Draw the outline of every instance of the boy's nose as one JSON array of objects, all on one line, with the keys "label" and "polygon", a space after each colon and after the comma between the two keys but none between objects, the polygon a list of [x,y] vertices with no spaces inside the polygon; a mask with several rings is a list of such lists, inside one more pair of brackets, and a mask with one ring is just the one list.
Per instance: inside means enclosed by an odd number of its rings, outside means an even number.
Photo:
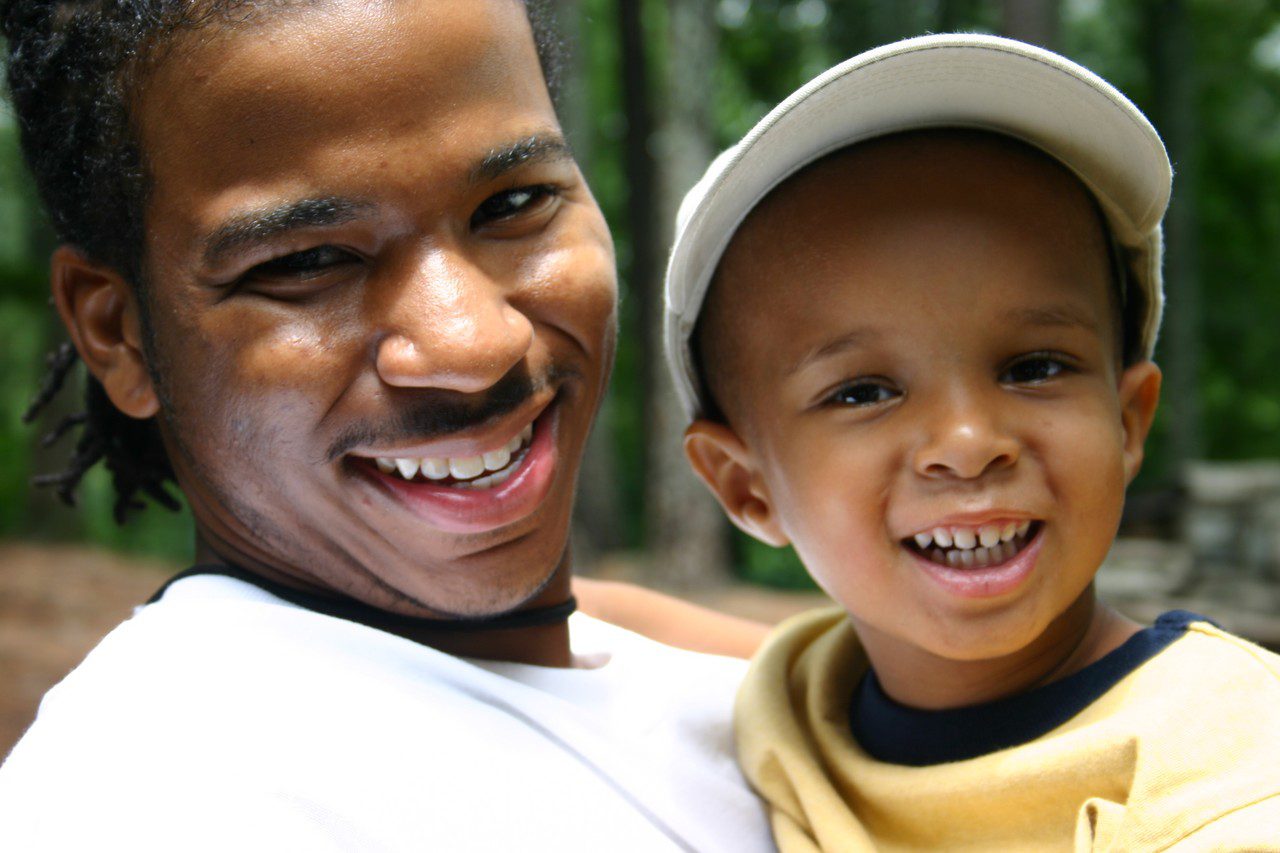
[{"label": "boy's nose", "polygon": [[397,289],[381,307],[383,334],[376,344],[375,363],[379,377],[391,386],[436,388],[474,394],[493,386],[529,353],[534,338],[531,320],[509,302],[506,288],[465,259],[437,252],[418,266],[408,282]]},{"label": "boy's nose", "polygon": [[994,412],[977,400],[957,400],[946,411],[933,413],[932,423],[926,425],[926,439],[917,450],[915,464],[917,473],[928,478],[972,480],[999,470],[1011,467],[1019,460],[1020,448],[1018,440],[1003,427]]}]

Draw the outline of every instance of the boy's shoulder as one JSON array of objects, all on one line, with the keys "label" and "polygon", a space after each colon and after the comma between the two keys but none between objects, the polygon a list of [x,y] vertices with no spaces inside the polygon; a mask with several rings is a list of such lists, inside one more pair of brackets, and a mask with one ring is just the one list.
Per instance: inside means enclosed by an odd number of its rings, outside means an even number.
[{"label": "boy's shoulder", "polygon": [[[1221,707],[1222,714],[1237,714],[1243,707],[1257,704],[1268,714],[1280,711],[1280,655],[1229,632],[1205,617],[1183,611],[1174,611],[1161,616],[1152,629],[1175,633],[1173,640],[1131,673],[1128,687],[1099,698],[1105,710],[1125,705],[1150,703],[1171,713],[1176,707],[1199,709],[1201,713]],[[1258,734],[1280,736],[1280,726]]]},{"label": "boy's shoulder", "polygon": [[[1275,840],[1276,821],[1280,819],[1280,778],[1274,770],[1280,763],[1280,655],[1225,631],[1208,620],[1191,614],[1173,613],[1161,618],[1183,622],[1183,635],[1137,669],[1068,726],[1108,733],[1135,752],[1123,820],[1113,820],[1115,847],[1122,849],[1156,843],[1178,849],[1184,843],[1201,850],[1209,838],[1252,844]],[[1099,811],[1118,809],[1119,803],[1099,802]]]}]

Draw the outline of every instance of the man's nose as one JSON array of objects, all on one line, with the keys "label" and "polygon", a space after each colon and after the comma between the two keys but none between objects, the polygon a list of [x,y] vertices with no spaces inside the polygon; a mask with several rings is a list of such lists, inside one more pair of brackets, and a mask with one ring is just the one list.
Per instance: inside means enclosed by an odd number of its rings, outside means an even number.
[{"label": "man's nose", "polygon": [[431,387],[475,394],[492,386],[528,354],[533,342],[533,327],[528,317],[509,302],[509,289],[467,260],[455,254],[436,252],[415,265],[402,284],[392,288],[383,305],[379,305],[384,333],[376,345],[375,362],[379,377],[389,385],[404,387]]},{"label": "man's nose", "polygon": [[915,466],[917,473],[930,479],[971,480],[1016,465],[1021,451],[1020,442],[1004,422],[997,403],[983,395],[953,393],[942,406],[934,407],[923,416],[928,419],[923,426],[924,439],[916,451]]}]

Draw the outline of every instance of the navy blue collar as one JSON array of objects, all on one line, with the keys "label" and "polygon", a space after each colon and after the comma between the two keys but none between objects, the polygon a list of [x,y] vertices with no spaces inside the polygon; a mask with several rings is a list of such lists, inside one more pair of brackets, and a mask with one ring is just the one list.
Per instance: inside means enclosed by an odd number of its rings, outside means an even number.
[{"label": "navy blue collar", "polygon": [[874,673],[869,670],[857,683],[848,714],[854,739],[876,760],[900,765],[923,766],[970,759],[1031,741],[1062,725],[1107,692],[1118,682],[1185,633],[1189,623],[1210,621],[1188,611],[1170,611],[1160,616],[1152,627],[1143,629],[1109,654],[1070,676],[1024,693],[980,705],[938,711],[918,710],[898,704],[886,695]]}]

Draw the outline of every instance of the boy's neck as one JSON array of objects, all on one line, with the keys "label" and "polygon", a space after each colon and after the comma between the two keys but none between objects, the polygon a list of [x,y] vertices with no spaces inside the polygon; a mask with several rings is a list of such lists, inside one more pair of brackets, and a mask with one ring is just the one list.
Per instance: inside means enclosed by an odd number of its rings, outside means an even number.
[{"label": "boy's neck", "polygon": [[1142,627],[1097,600],[1091,586],[1031,644],[1013,654],[993,659],[962,661],[936,655],[862,624],[855,626],[884,692],[898,703],[911,707],[933,710],[971,706],[1022,693],[1073,674],[1115,650]]}]

